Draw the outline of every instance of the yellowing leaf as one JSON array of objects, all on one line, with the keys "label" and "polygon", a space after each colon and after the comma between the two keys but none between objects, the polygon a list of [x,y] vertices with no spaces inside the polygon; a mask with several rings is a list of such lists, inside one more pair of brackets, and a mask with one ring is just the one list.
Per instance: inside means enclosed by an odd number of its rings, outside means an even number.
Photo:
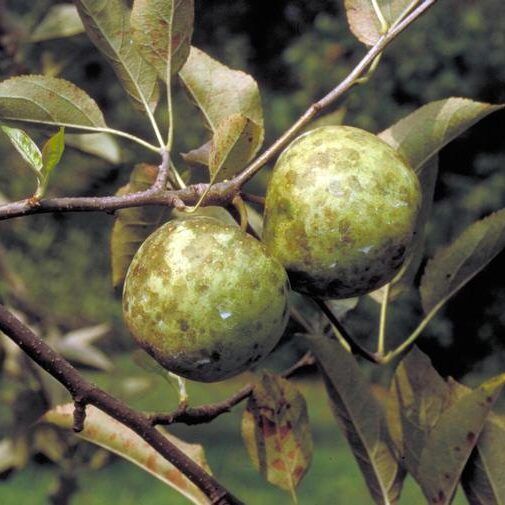
[{"label": "yellowing leaf", "polygon": [[443,304],[491,261],[505,246],[505,208],[479,221],[470,226],[450,245],[439,252],[428,264],[421,282],[421,295],[424,312],[428,313]]},{"label": "yellowing leaf", "polygon": [[445,505],[451,502],[465,466],[476,444],[480,434],[495,402],[505,383],[505,373],[486,382],[476,389],[460,398],[444,411],[427,439],[419,462],[417,479],[428,501],[436,505]]},{"label": "yellowing leaf", "polygon": [[405,474],[396,459],[389,434],[384,411],[373,394],[354,357],[344,349],[340,343],[322,336],[310,335],[308,341],[321,369],[334,414],[347,440],[361,470],[374,501],[380,505],[397,503]]},{"label": "yellowing leaf", "polygon": [[[381,29],[381,23],[376,11],[371,0],[345,0],[345,6],[348,22],[352,33],[362,42],[367,45],[371,45],[375,44],[382,34]],[[389,27],[399,18],[404,11],[412,2],[412,0],[377,0],[378,5],[386,23]]]},{"label": "yellowing leaf", "polygon": [[43,125],[62,126],[75,129],[93,130],[97,128],[107,128],[103,116],[95,101],[90,98],[85,92],[70,82],[58,78],[38,75],[29,75],[25,76],[13,77],[0,83],[0,119],[6,121],[26,123],[34,125]]},{"label": "yellowing leaf", "polygon": [[133,37],[137,44],[142,55],[157,71],[160,78],[167,81],[180,70],[189,55],[194,17],[194,0],[134,0],[131,18],[131,25],[133,29]]},{"label": "yellowing leaf", "polygon": [[31,34],[30,39],[31,42],[39,42],[54,39],[70,37],[84,32],[84,27],[80,19],[77,11],[74,5],[61,3],[50,7],[47,13]]},{"label": "yellowing leaf", "polygon": [[223,121],[215,132],[211,146],[209,156],[209,168],[212,180],[223,180],[231,178],[242,168],[247,164],[256,153],[263,140],[263,128],[256,123],[241,114],[237,114],[229,117]]},{"label": "yellowing leaf", "polygon": [[204,115],[208,125],[213,132],[218,128],[221,121],[235,114],[241,114],[263,127],[263,116],[259,89],[254,79],[244,72],[230,69],[197,48],[192,46],[188,59],[180,72],[180,77],[189,95]]},{"label": "yellowing leaf", "polygon": [[[144,241],[160,224],[168,219],[170,211],[163,207],[147,206],[120,210],[116,212],[116,217],[111,234],[111,262],[113,286],[117,288],[121,286],[123,282],[132,259],[140,246]],[[117,193],[123,195],[148,189],[155,181],[158,170],[155,166],[144,164],[138,164],[134,169],[131,175],[129,184]]]},{"label": "yellowing leaf", "polygon": [[157,74],[154,68],[143,59],[131,37],[130,18],[131,12],[125,0],[76,0],[75,3],[90,39],[110,63],[125,90],[138,109],[155,109],[159,96],[159,89],[157,81]]},{"label": "yellowing leaf", "polygon": [[212,179],[217,173],[219,180],[230,178],[241,170],[254,156],[262,145],[264,137],[263,115],[259,90],[253,78],[243,72],[231,69],[213,59],[202,51],[193,47],[188,60],[180,72],[181,79],[189,95],[202,112],[209,127],[213,133],[212,141],[182,156],[190,163],[208,165]]},{"label": "yellowing leaf", "polygon": [[[78,434],[79,437],[102,447],[130,461],[182,494],[193,503],[199,505],[206,505],[211,503],[206,496],[184,475],[157,452],[146,442],[130,429],[96,408],[89,405],[86,409],[86,418],[83,431]],[[73,425],[73,403],[59,406],[48,412],[43,416],[42,420],[65,429],[71,429]],[[186,443],[164,431],[164,436],[197,463],[209,472],[202,446]]]},{"label": "yellowing leaf", "polygon": [[249,398],[242,422],[242,433],[248,453],[254,465],[269,482],[291,492],[296,498],[295,490],[310,465],[312,457],[313,446],[305,400],[293,384],[277,375],[264,373]]},{"label": "yellowing leaf", "polygon": [[435,154],[443,147],[481,119],[493,112],[502,109],[504,105],[494,105],[478,102],[463,98],[454,98],[454,97],[429,103],[421,107],[396,123],[386,130],[380,133],[380,137],[398,151],[409,163],[417,171]]}]

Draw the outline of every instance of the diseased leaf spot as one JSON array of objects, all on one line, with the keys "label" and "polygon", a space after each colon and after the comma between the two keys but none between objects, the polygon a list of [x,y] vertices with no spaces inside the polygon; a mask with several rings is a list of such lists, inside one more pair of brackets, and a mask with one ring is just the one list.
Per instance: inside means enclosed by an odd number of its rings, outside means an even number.
[{"label": "diseased leaf spot", "polygon": [[470,431],[470,432],[467,433],[467,437],[466,438],[468,442],[468,443],[473,444],[475,441],[476,437],[475,433],[474,433]]}]

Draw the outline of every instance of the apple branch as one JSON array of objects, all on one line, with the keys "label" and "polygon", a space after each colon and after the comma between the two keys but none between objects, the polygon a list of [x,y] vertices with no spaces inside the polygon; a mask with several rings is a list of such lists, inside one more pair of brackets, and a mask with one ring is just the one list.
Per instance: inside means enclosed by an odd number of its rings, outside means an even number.
[{"label": "apple branch", "polygon": [[[212,185],[206,184],[198,184],[175,190],[166,190],[157,184],[146,191],[122,196],[92,197],[58,198],[39,200],[27,199],[0,206],[0,221],[33,214],[57,212],[90,212],[94,211],[111,212],[122,208],[157,205],[179,208],[195,205],[205,195],[201,202],[202,206],[230,204],[241,189],[264,165],[273,160],[288,143],[321,112],[339,99],[365,76],[375,60],[395,38],[439,0],[424,0],[399,22],[393,25],[376,43],[341,83],[320,100],[310,106],[304,114],[274,143],[239,174],[231,180]],[[161,166],[164,167],[168,160],[164,159]]]},{"label": "apple branch", "polygon": [[215,505],[237,505],[242,503],[198,465],[175,446],[154,427],[148,417],[132,409],[104,391],[85,380],[71,364],[53,350],[28,327],[19,320],[2,305],[0,305],[0,329],[15,343],[35,362],[65,387],[71,395],[76,404],[75,423],[74,429],[80,430],[85,422],[85,405],[93,405],[131,429],[185,475],[208,496],[211,503]]}]

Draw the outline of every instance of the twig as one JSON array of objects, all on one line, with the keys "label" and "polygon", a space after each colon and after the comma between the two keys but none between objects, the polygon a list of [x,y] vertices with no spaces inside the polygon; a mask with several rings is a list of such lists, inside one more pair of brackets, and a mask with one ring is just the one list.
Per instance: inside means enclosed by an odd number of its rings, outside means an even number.
[{"label": "twig", "polygon": [[[233,407],[239,404],[250,396],[254,388],[253,384],[248,384],[241,389],[232,396],[225,400],[212,404],[204,405],[197,407],[190,407],[183,405],[172,412],[167,414],[163,413],[153,413],[148,416],[153,425],[168,425],[176,423],[183,423],[189,425],[194,425],[208,423],[225,413],[229,413]],[[300,360],[282,374],[283,378],[289,378],[302,368],[313,365],[315,360],[311,353],[306,353]]]},{"label": "twig", "polygon": [[[377,42],[341,83],[320,100],[312,105],[277,141],[239,174],[229,181],[210,185],[206,184],[199,184],[173,191],[166,191],[154,194],[148,191],[122,196],[82,198],[58,198],[42,200],[36,203],[28,199],[0,206],[0,220],[34,214],[53,212],[70,212],[111,211],[123,208],[152,205],[163,205],[180,208],[197,204],[206,205],[226,205],[230,203],[243,185],[248,181],[267,163],[271,160],[320,112],[332,104],[351,88],[366,74],[371,64],[393,40],[411,24],[437,2],[437,0],[425,0],[408,14],[402,21],[392,26]],[[141,140],[122,132],[108,130],[106,131],[137,141]],[[146,148],[157,151],[156,147],[144,142]]]},{"label": "twig", "polygon": [[261,196],[249,193],[243,192],[240,193],[244,201],[245,201],[259,205],[262,207],[266,206],[265,205],[265,198]]},{"label": "twig", "polygon": [[98,408],[131,429],[136,433],[185,475],[210,498],[211,503],[218,505],[233,505],[242,503],[204,470],[175,446],[154,427],[146,416],[132,409],[107,393],[85,380],[71,364],[53,350],[29,328],[20,321],[2,305],[0,305],[0,329],[20,347],[28,356],[64,386],[75,399],[82,405],[90,404]]}]

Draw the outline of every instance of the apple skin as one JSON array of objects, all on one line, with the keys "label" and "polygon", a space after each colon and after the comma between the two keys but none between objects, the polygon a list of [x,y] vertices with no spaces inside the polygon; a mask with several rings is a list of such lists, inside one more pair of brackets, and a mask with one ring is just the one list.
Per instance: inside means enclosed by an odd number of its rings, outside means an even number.
[{"label": "apple skin", "polygon": [[402,264],[413,233],[421,202],[421,189],[417,176],[405,161],[393,148],[376,136],[363,130],[346,126],[324,126],[305,133],[293,141],[277,160],[267,191],[264,218],[263,240],[269,252],[281,262],[288,272],[293,289],[305,294],[326,298],[347,298],[362,295],[383,286],[393,278]]},{"label": "apple skin", "polygon": [[168,222],[147,238],[133,259],[126,277],[123,294],[123,309],[125,322],[135,340],[163,366],[176,374],[196,381],[211,382],[227,378],[246,370],[269,354],[281,337],[287,324],[289,282],[285,271],[278,261],[268,255],[261,243],[238,228],[209,217],[190,217]]}]

